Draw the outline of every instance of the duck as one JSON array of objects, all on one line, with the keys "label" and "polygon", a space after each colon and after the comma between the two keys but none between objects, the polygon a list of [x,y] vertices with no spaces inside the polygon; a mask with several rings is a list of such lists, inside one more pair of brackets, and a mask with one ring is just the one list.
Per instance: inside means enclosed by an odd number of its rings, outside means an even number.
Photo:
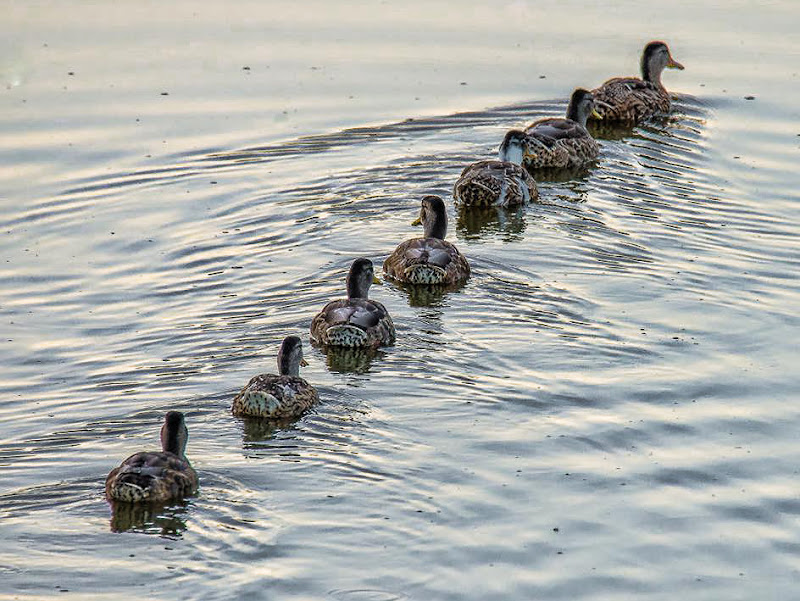
[{"label": "duck", "polygon": [[347,298],[329,302],[313,319],[311,325],[311,341],[319,345],[332,347],[371,348],[393,344],[395,340],[395,328],[390,315],[382,303],[368,298],[368,291],[371,284],[381,282],[374,276],[374,267],[372,261],[364,257],[356,259],[352,264],[347,277]]},{"label": "duck", "polygon": [[642,54],[640,66],[642,78],[622,77],[610,79],[592,91],[595,98],[597,111],[604,121],[628,124],[635,124],[657,113],[668,113],[671,105],[670,96],[660,80],[664,68],[683,70],[684,66],[673,59],[667,44],[661,41],[651,41],[645,47]]},{"label": "duck", "polygon": [[185,455],[188,433],[183,413],[176,411],[170,411],[166,413],[160,436],[163,451],[139,452],[125,459],[120,466],[112,470],[106,479],[105,488],[106,497],[110,500],[132,503],[163,503],[179,500],[196,492],[198,487],[198,476]]},{"label": "duck", "polygon": [[527,146],[525,133],[520,130],[510,130],[506,134],[499,148],[498,159],[480,161],[466,167],[454,185],[453,196],[456,203],[462,206],[496,206],[507,207],[523,204],[538,199],[539,194],[534,178],[521,166]]},{"label": "duck", "polygon": [[525,129],[527,146],[523,165],[529,169],[576,169],[588,165],[597,158],[600,147],[585,127],[589,116],[596,113],[594,95],[586,89],[578,88],[572,93],[565,118],[548,118],[537,120]]},{"label": "duck", "polygon": [[261,417],[273,419],[289,419],[298,417],[310,408],[319,399],[317,390],[298,374],[300,367],[309,365],[303,358],[302,341],[298,336],[287,336],[282,342],[277,358],[278,374],[263,374],[253,377],[234,399],[232,403],[232,413],[237,416],[248,417]]},{"label": "duck", "polygon": [[419,215],[412,225],[424,225],[423,237],[407,240],[399,245],[383,263],[383,270],[386,275],[397,282],[416,285],[433,285],[454,286],[463,282],[470,276],[470,267],[467,260],[452,243],[445,240],[447,229],[447,214],[444,202],[439,196],[429,195],[422,198]]}]

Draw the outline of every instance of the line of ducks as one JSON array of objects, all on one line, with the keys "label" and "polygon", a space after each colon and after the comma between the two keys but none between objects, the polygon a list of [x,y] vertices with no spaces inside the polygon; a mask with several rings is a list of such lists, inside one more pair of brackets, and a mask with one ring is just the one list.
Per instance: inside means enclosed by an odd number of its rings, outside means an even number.
[{"label": "line of ducks", "polygon": [[[498,160],[481,161],[466,167],[453,188],[454,201],[464,206],[511,206],[525,203],[538,199],[536,183],[530,172],[542,169],[572,169],[591,164],[598,157],[599,147],[585,127],[589,118],[632,126],[657,113],[667,113],[670,108],[670,96],[660,80],[664,68],[684,69],[672,57],[666,43],[654,40],[645,46],[641,59],[641,78],[629,77],[613,78],[594,90],[577,89],[573,92],[565,118],[540,119],[524,129],[508,131],[500,146]],[[168,411],[161,429],[162,452],[137,452],[108,474],[105,488],[107,499],[133,503],[163,503],[194,494],[198,487],[198,477],[185,455],[188,433],[183,413]],[[359,258],[352,263],[346,280],[347,298],[329,302],[311,321],[310,340],[321,347],[374,348],[395,343],[395,327],[384,305],[367,297],[371,284],[378,282],[370,259]],[[463,284],[470,276],[470,264],[454,245],[444,240],[447,232],[447,212],[443,200],[437,196],[424,196],[419,215],[412,225],[424,225],[423,237],[408,240],[399,245],[384,262],[383,271],[387,277],[401,284],[452,288]],[[279,373],[256,375],[232,401],[232,414],[239,416],[282,420],[296,418],[309,409],[319,398],[316,389],[299,375],[299,368],[306,365],[299,336],[288,336],[283,340],[277,359]]]}]

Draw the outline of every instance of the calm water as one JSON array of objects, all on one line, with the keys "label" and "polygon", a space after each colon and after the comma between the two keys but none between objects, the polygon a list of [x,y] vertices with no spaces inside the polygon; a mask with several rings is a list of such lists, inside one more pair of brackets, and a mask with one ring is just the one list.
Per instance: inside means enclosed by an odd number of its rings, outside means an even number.
[{"label": "calm water", "polygon": [[[800,595],[800,379],[798,375],[798,176],[800,123],[796,3],[696,5],[621,2],[609,10],[552,2],[376,4],[303,3],[138,3],[84,6],[57,2],[3,3],[7,33],[0,52],[0,365],[0,598],[161,599],[322,599],[376,601],[395,599],[793,599]],[[398,242],[418,234],[410,225],[423,193],[448,195],[463,165],[493,154],[505,130],[564,110],[570,89],[636,71],[639,48],[651,38],[665,38],[687,70],[665,74],[666,85],[680,94],[673,117],[602,141],[600,164],[580,180],[541,182],[541,203],[511,212],[457,214],[450,201],[450,237],[472,261],[473,278],[460,292],[420,299],[388,284],[372,290],[394,315],[399,343],[372,358],[329,357],[307,346],[305,377],[319,387],[322,403],[293,426],[276,430],[230,417],[230,399],[253,374],[274,369],[277,344],[288,333],[306,337],[310,318],[328,299],[342,296],[346,269],[356,255],[382,261]],[[185,411],[190,431],[188,454],[201,476],[201,492],[185,504],[149,513],[113,515],[102,490],[106,473],[134,450],[156,447],[160,421],[168,408]]]}]

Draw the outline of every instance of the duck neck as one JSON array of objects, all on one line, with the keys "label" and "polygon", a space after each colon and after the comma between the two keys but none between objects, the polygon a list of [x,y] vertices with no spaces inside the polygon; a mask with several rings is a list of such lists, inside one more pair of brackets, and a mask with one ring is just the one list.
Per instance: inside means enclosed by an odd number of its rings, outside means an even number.
[{"label": "duck neck", "polygon": [[652,84],[659,88],[663,87],[661,80],[662,69],[657,68],[656,66],[652,64],[648,57],[643,57],[641,63],[641,72],[643,80]]},{"label": "duck neck", "polygon": [[173,433],[172,435],[168,437],[163,446],[163,450],[174,454],[182,457],[182,451],[181,447],[177,433]]},{"label": "duck neck", "polygon": [[585,127],[588,119],[588,114],[585,110],[581,110],[580,102],[579,104],[571,100],[567,109],[567,119],[574,121]]},{"label": "duck neck", "polygon": [[430,219],[424,223],[424,238],[432,238],[443,239],[446,237],[447,229],[447,218],[446,214],[433,214]]},{"label": "duck neck", "polygon": [[512,163],[517,165],[521,165],[523,158],[523,149],[518,145],[510,145],[500,148],[498,157],[500,161]]},{"label": "duck neck", "polygon": [[162,445],[162,450],[166,452],[172,453],[180,457],[184,455],[186,442],[184,432],[184,428],[181,424],[174,422],[169,422],[163,427],[161,439]]},{"label": "duck neck", "polygon": [[368,299],[368,290],[371,282],[366,282],[364,277],[363,279],[360,274],[351,272],[348,277],[347,282],[347,293],[348,299]]},{"label": "duck neck", "polygon": [[288,376],[299,377],[300,359],[295,353],[286,353],[288,354],[281,353],[278,359],[279,375]]}]

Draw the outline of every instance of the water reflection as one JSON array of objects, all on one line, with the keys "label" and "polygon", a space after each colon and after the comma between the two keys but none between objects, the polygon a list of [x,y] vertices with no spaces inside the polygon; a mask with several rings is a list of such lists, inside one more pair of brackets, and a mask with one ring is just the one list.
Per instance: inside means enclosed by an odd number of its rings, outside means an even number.
[{"label": "water reflection", "polygon": [[557,183],[580,182],[588,180],[594,168],[596,168],[598,161],[593,163],[575,168],[542,168],[528,171],[533,175],[537,182],[550,182]]},{"label": "water reflection", "polygon": [[188,515],[188,504],[184,502],[167,505],[130,503],[115,501],[110,501],[112,512],[110,523],[110,530],[117,533],[128,532],[134,532],[161,536],[167,538],[179,538],[186,529],[186,519]]},{"label": "water reflection", "polygon": [[326,354],[326,363],[329,370],[336,373],[348,373],[363,374],[369,372],[373,360],[385,357],[386,353],[383,351],[364,348],[329,347],[323,350]]},{"label": "water reflection", "polygon": [[242,434],[243,443],[262,442],[273,438],[277,430],[288,426],[296,420],[273,420],[257,417],[241,417],[243,429]]},{"label": "water reflection", "polygon": [[338,601],[402,601],[408,598],[406,594],[377,589],[354,589],[352,590],[334,590],[329,592],[329,595]]},{"label": "water reflection", "polygon": [[592,136],[597,139],[612,141],[621,141],[633,137],[637,137],[637,130],[642,130],[663,135],[668,135],[670,128],[680,125],[683,121],[685,117],[682,113],[672,112],[673,113],[661,115],[654,115],[642,123],[635,125],[616,122],[591,121],[587,124],[587,128]]},{"label": "water reflection", "polygon": [[409,306],[414,307],[441,307],[447,294],[457,292],[464,288],[468,280],[453,286],[421,285],[414,285],[392,281],[394,286],[405,293],[408,299]]},{"label": "water reflection", "polygon": [[489,236],[497,235],[506,241],[521,240],[526,227],[524,207],[505,208],[501,207],[467,207],[461,206],[458,210],[456,225],[456,231],[459,238],[467,240],[474,240]]},{"label": "water reflection", "polygon": [[589,132],[594,138],[603,140],[614,141],[622,140],[632,135],[637,125],[593,120],[587,123],[587,128]]}]

